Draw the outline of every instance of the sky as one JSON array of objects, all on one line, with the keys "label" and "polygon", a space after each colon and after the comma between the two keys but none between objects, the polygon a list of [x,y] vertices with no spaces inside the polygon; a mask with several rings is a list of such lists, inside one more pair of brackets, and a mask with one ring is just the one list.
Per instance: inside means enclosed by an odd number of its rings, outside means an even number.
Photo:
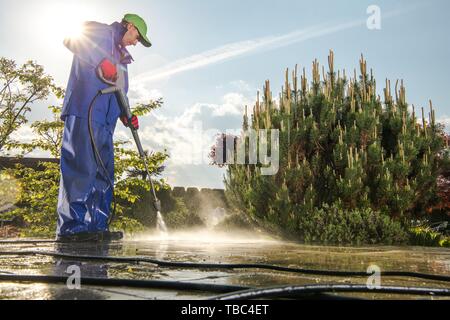
[{"label": "sky", "polygon": [[[450,125],[450,46],[448,33],[450,29],[450,2],[446,0],[340,0],[292,1],[240,0],[217,1],[213,0],[148,0],[144,1],[62,0],[0,0],[0,56],[15,60],[19,64],[31,59],[41,64],[59,86],[66,87],[73,55],[62,44],[63,38],[82,22],[90,20],[109,24],[120,20],[125,13],[137,13],[147,21],[152,48],[146,48],[139,45],[130,49],[135,61],[129,66],[130,88],[128,95],[132,104],[162,97],[164,102],[163,107],[140,119],[140,134],[145,148],[156,151],[167,150],[170,156],[163,176],[171,186],[222,188],[225,170],[209,165],[207,154],[217,132],[240,129],[245,105],[252,109],[258,90],[262,90],[265,80],[270,80],[274,97],[278,95],[284,82],[284,71],[298,65],[310,74],[312,61],[316,58],[326,66],[330,48],[335,52],[335,68],[350,70],[359,67],[358,60],[362,53],[380,85],[387,78],[394,82],[398,79],[404,79],[408,102],[418,107],[428,107],[428,101],[432,99],[438,121]],[[52,119],[47,106],[59,102],[52,96],[48,101],[33,104],[30,120]],[[374,12],[367,9],[376,5],[380,10],[380,29],[368,29],[367,22]],[[115,139],[131,139],[131,135],[118,123]],[[25,139],[33,137],[29,126],[24,126],[16,135]],[[46,156],[35,152],[32,156]]]}]

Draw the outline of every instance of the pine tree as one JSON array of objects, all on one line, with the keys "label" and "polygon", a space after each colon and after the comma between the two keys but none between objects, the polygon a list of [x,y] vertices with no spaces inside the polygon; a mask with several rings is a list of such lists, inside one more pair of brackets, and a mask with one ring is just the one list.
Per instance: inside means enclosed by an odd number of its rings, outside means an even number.
[{"label": "pine tree", "polygon": [[243,129],[280,129],[280,168],[276,176],[264,176],[260,174],[261,164],[251,165],[229,164],[225,181],[227,198],[235,207],[256,220],[275,225],[303,237],[305,231],[300,229],[299,221],[308,217],[312,211],[335,206],[346,212],[369,209],[394,221],[400,221],[405,227],[410,219],[425,214],[425,210],[437,201],[436,184],[440,162],[449,160],[446,152],[443,159],[442,151],[445,147],[443,126],[435,122],[435,111],[430,101],[430,112],[426,119],[423,108],[420,124],[414,110],[410,113],[406,98],[406,91],[403,81],[396,81],[393,93],[390,81],[385,80],[384,103],[377,93],[377,84],[372,71],[367,69],[367,64],[362,55],[359,64],[359,77],[355,70],[349,79],[345,70],[336,72],[334,66],[334,56],[331,50],[328,61],[328,72],[315,60],[312,66],[312,81],[308,83],[305,68],[299,80],[297,74],[297,65],[292,73],[292,84],[289,78],[289,70],[285,71],[285,82],[277,104],[273,99],[269,80],[265,84],[261,102],[259,91],[250,122],[246,113]]}]

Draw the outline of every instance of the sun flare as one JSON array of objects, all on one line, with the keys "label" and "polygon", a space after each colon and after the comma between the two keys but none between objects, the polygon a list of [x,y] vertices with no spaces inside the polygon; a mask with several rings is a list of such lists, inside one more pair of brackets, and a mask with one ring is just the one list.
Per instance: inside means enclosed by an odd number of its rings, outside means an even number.
[{"label": "sun flare", "polygon": [[47,37],[54,45],[55,41],[60,44],[66,38],[72,38],[80,36],[82,32],[82,24],[89,19],[88,13],[92,12],[83,6],[75,4],[55,4],[48,8],[47,6],[42,15],[42,19],[40,25],[41,33],[49,36]]}]

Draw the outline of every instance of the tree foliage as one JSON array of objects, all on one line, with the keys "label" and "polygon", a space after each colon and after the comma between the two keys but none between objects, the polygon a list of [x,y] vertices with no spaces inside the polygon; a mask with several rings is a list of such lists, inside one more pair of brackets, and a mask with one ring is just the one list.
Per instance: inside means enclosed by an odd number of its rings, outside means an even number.
[{"label": "tree foliage", "polygon": [[[317,61],[313,62],[312,81],[308,83],[305,70],[298,80],[296,67],[292,74],[292,84],[286,69],[286,79],[277,103],[273,100],[269,80],[265,84],[262,102],[258,94],[251,118],[245,112],[243,129],[279,129],[280,168],[277,174],[270,176],[261,175],[261,164],[229,164],[225,181],[227,198],[233,206],[255,220],[270,226],[275,226],[302,239],[322,239],[317,234],[334,234],[329,230],[335,230],[334,236],[325,236],[327,242],[345,243],[350,242],[392,242],[401,239],[391,232],[392,238],[380,235],[385,233],[368,233],[360,226],[371,224],[374,217],[380,227],[398,229],[397,221],[406,230],[411,219],[424,216],[427,209],[438,201],[436,181],[442,167],[449,162],[442,125],[435,122],[435,112],[431,102],[428,117],[422,111],[419,119],[413,107],[407,104],[405,86],[397,80],[394,92],[388,79],[384,91],[384,103],[377,93],[377,84],[372,71],[368,71],[366,61],[361,56],[359,77],[355,69],[352,77],[348,77],[345,71],[334,71],[334,53],[330,52],[328,73]],[[352,232],[356,239],[342,235]],[[317,220],[322,216],[324,224],[320,225]]]},{"label": "tree foliage", "polygon": [[26,114],[31,111],[31,106],[34,102],[46,99],[54,88],[53,79],[49,76],[45,74],[43,67],[32,61],[27,62],[21,66],[17,66],[15,61],[0,57],[0,151],[3,151],[4,147],[12,142],[11,134],[16,131],[19,127],[27,122]]}]

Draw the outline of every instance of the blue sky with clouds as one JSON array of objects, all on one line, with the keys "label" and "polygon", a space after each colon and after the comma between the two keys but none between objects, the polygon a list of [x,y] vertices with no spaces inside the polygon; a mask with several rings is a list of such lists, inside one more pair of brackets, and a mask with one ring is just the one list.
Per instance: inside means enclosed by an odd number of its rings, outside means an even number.
[{"label": "blue sky with clouds", "polygon": [[[154,46],[149,49],[139,46],[130,49],[136,61],[128,68],[132,85],[129,97],[134,102],[162,96],[164,100],[164,107],[141,121],[141,133],[146,147],[158,150],[166,147],[171,155],[165,175],[171,185],[207,187],[223,187],[222,178],[224,170],[209,166],[205,157],[216,130],[239,129],[244,105],[252,106],[257,90],[261,90],[265,80],[270,79],[274,97],[280,92],[285,70],[298,64],[309,72],[314,58],[326,65],[329,48],[334,50],[336,68],[350,70],[357,68],[360,55],[364,54],[378,81],[404,79],[408,102],[417,106],[427,106],[429,98],[433,100],[438,118],[450,124],[450,45],[448,40],[450,5],[448,0],[431,0],[427,1],[407,0],[372,1],[360,0],[273,1],[249,0],[210,1],[202,0],[154,1],[136,1],[0,0],[0,55],[21,62],[32,59],[43,65],[61,86],[65,86],[70,68],[72,56],[62,44],[63,34],[68,25],[87,20],[93,20],[110,23],[121,18],[125,12],[136,12],[148,21],[150,38]],[[381,8],[381,30],[369,30],[366,25],[367,7],[375,4]],[[51,117],[44,104],[37,104],[31,116],[32,120]],[[115,136],[127,138],[127,131],[119,125]],[[24,137],[32,132],[25,127],[21,133]]]}]

